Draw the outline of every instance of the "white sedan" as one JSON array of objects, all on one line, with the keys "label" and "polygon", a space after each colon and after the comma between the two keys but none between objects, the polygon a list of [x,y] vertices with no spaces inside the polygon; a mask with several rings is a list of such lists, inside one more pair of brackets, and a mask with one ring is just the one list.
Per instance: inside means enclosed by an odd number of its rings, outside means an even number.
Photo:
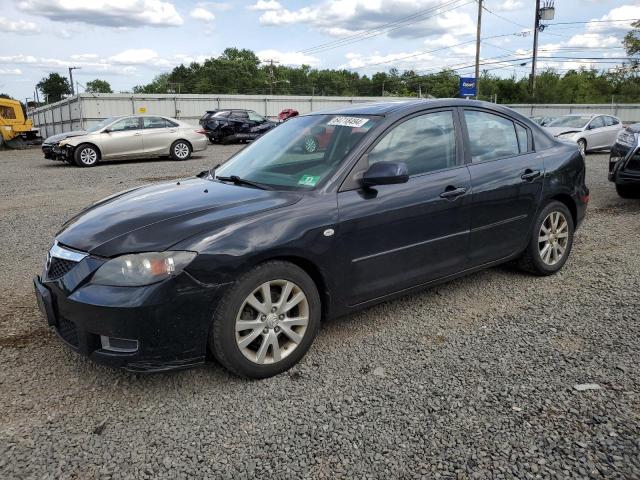
[{"label": "white sedan", "polygon": [[544,127],[554,136],[563,139],[576,142],[583,153],[590,151],[610,149],[615,143],[618,133],[623,127],[622,123],[618,118],[608,115],[596,115],[573,114],[561,116],[557,118]]},{"label": "white sedan", "polygon": [[187,160],[193,152],[207,149],[207,139],[204,130],[176,119],[158,116],[125,116],[108,118],[97,124],[81,135],[66,138],[53,146],[51,159],[62,160],[84,167],[93,167],[100,161],[113,159],[142,158],[169,156],[176,160]]}]

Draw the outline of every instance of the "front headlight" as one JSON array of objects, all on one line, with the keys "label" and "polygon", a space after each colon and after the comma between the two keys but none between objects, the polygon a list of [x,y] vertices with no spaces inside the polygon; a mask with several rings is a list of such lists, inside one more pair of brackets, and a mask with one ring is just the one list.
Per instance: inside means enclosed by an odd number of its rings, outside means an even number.
[{"label": "front headlight", "polygon": [[69,141],[65,139],[66,140],[61,140],[58,144],[59,147],[62,147],[68,144]]},{"label": "front headlight", "polygon": [[128,254],[109,260],[98,269],[91,280],[94,284],[114,286],[141,286],[153,284],[178,274],[196,257],[197,253],[188,251],[169,251],[167,252],[152,252],[136,254]]},{"label": "front headlight", "polygon": [[631,147],[635,146],[636,142],[636,134],[633,133],[626,130],[621,130],[618,134],[616,141],[616,143],[626,146]]},{"label": "front headlight", "polygon": [[568,133],[563,133],[558,135],[557,137],[560,138],[570,138],[574,136],[575,134],[575,132],[566,132]]}]

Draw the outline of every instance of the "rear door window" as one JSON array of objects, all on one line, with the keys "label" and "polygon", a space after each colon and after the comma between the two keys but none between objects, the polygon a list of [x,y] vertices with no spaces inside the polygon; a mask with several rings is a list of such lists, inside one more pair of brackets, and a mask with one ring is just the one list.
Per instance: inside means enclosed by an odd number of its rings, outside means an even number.
[{"label": "rear door window", "polygon": [[464,116],[467,127],[472,159],[473,162],[480,162],[515,156],[520,154],[520,145],[518,139],[514,122],[504,117],[483,111],[465,110]]},{"label": "rear door window", "polygon": [[516,123],[515,126],[519,145],[520,153],[525,153],[529,151],[528,132],[526,128]]},{"label": "rear door window", "polygon": [[169,126],[165,118],[159,117],[143,117],[143,129],[152,129],[165,128]]}]

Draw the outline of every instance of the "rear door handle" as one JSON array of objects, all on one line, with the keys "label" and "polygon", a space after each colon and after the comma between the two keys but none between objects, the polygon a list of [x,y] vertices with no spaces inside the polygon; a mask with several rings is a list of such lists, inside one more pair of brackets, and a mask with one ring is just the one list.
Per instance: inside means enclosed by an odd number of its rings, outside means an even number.
[{"label": "rear door handle", "polygon": [[524,180],[529,181],[534,179],[540,176],[541,172],[537,170],[536,171],[529,169],[528,169],[521,175],[521,179]]},{"label": "rear door handle", "polygon": [[453,199],[463,195],[467,193],[465,188],[456,188],[452,186],[448,186],[440,195],[441,198],[449,199]]}]

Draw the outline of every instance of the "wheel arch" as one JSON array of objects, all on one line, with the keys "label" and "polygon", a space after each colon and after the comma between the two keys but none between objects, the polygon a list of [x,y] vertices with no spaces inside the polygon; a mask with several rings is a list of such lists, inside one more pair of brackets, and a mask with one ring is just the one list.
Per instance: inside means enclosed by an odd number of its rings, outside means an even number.
[{"label": "wheel arch", "polygon": [[558,201],[564,204],[569,210],[571,214],[574,226],[578,225],[577,224],[577,206],[575,201],[569,194],[563,193],[559,193],[549,198],[549,201],[553,200]]},{"label": "wheel arch", "polygon": [[295,255],[283,255],[264,259],[259,263],[265,263],[271,261],[283,261],[291,263],[302,269],[312,280],[316,286],[321,302],[321,319],[323,320],[328,319],[330,307],[330,300],[331,298],[327,280],[319,267],[312,261],[304,257]]},{"label": "wheel arch", "polygon": [[77,146],[76,145],[73,149],[74,156],[77,150],[81,147],[87,145],[92,147],[97,151],[98,155],[98,160],[102,159],[102,153],[100,147],[96,144],[92,142],[85,142],[87,141],[79,143]]}]

